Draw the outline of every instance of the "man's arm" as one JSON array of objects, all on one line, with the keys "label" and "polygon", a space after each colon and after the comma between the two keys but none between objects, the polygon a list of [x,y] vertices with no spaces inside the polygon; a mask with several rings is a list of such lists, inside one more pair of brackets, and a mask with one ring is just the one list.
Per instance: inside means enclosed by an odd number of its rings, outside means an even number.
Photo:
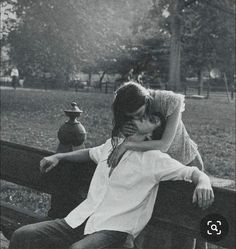
[{"label": "man's arm", "polygon": [[193,194],[193,203],[197,202],[199,206],[200,207],[204,209],[208,208],[212,203],[214,200],[214,194],[211,185],[209,177],[203,172],[199,170],[200,169],[194,167],[194,170],[192,174],[191,179],[194,184],[196,184],[196,187]]},{"label": "man's arm", "polygon": [[84,149],[80,150],[71,152],[63,153],[58,153],[51,156],[45,157],[40,161],[40,169],[41,173],[46,173],[56,166],[61,160],[65,160],[65,161],[81,163],[84,162],[89,161],[90,158],[89,153],[89,149]]},{"label": "man's arm", "polygon": [[[154,172],[157,178],[157,182],[163,181],[176,180],[183,180],[187,181],[191,180],[196,186],[193,195],[192,202],[198,204],[198,206],[204,209],[208,208],[214,200],[214,195],[209,178],[204,172],[200,171],[197,167],[193,166],[192,167],[184,165],[170,157],[162,157],[166,154],[160,152],[158,157],[158,152],[154,151],[152,152],[147,152],[144,154],[153,159],[151,163],[153,162],[153,166]],[[159,164],[158,162],[159,159]]]}]

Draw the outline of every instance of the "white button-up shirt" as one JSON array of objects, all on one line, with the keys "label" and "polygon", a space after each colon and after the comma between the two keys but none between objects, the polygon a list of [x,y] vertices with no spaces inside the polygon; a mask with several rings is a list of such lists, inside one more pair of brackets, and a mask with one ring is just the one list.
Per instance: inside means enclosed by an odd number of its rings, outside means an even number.
[{"label": "white button-up shirt", "polygon": [[183,180],[190,181],[192,173],[195,167],[188,167],[171,158],[168,154],[155,150],[143,152],[133,151],[127,151],[122,158],[118,165],[109,177],[110,168],[108,168],[107,159],[112,147],[110,138],[103,145],[90,149],[89,154],[91,158],[97,165],[96,169],[91,182],[87,198],[68,215],[65,220],[73,229],[80,225],[88,218],[84,233],[89,234],[103,230],[113,230],[125,232],[135,238],[146,225],[151,217],[160,181],[173,180]]}]

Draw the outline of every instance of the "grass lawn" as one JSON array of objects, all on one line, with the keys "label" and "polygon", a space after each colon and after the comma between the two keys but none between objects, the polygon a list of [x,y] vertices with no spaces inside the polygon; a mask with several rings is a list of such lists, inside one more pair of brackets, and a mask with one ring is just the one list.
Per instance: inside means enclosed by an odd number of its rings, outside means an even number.
[{"label": "grass lawn", "polygon": [[[1,90],[1,139],[26,145],[51,150],[56,150],[58,143],[57,132],[60,127],[67,119],[64,113],[64,109],[69,109],[71,101],[76,101],[83,111],[80,120],[87,130],[87,139],[85,143],[86,147],[96,146],[104,142],[110,135],[112,127],[111,123],[112,115],[111,110],[112,94],[60,91],[54,91],[34,90],[30,91],[17,89],[16,91],[10,90]],[[228,103],[226,96],[217,96],[217,95],[207,100],[186,99],[186,109],[183,115],[183,120],[190,135],[198,145],[205,163],[205,167],[210,174],[220,177],[230,179],[234,179],[235,175],[235,110],[234,103]],[[23,204],[16,198],[20,190],[21,192],[20,197],[23,196],[25,201],[24,208],[36,211],[44,212],[48,210],[50,203],[50,197],[32,192],[28,195],[28,190],[24,187],[20,187],[18,191],[14,191],[9,194],[10,190],[2,191],[1,198],[12,196],[12,203],[18,206],[22,207]],[[209,249],[220,249],[221,247],[209,245]],[[38,207],[38,203],[43,199],[44,207]]]},{"label": "grass lawn", "polygon": [[[84,146],[89,147],[98,145],[104,142],[110,135],[112,127],[111,122],[112,118],[111,107],[113,96],[112,94],[64,91],[51,91],[1,90],[1,139],[31,146],[52,150],[56,150],[58,143],[57,132],[60,127],[67,119],[64,113],[64,109],[70,109],[70,103],[75,100],[83,111],[80,120],[87,130],[87,139]],[[204,161],[207,171],[215,176],[232,179],[234,179],[235,173],[235,103],[228,103],[226,96],[214,97],[207,100],[186,99],[186,109],[183,115],[183,120],[190,135],[198,145]]]}]

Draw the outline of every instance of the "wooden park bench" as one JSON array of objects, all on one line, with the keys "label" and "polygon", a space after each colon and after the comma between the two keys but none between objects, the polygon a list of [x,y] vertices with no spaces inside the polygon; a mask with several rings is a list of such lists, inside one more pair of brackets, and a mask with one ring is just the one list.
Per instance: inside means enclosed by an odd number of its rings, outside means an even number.
[{"label": "wooden park bench", "polygon": [[[3,141],[1,141],[1,179],[31,188],[42,192],[51,194],[51,208],[47,216],[40,215],[12,205],[1,200],[1,230],[5,236],[9,239],[14,230],[23,225],[47,219],[58,217],[63,217],[86,197],[90,181],[96,166],[92,161],[78,166],[72,163],[62,163],[54,170],[45,175],[41,175],[39,171],[39,161],[45,156],[52,154],[52,152]],[[213,243],[226,248],[235,248],[235,201],[236,191],[214,187],[215,201],[211,207],[204,211],[192,204],[192,196],[194,188],[194,184],[180,181],[175,182],[162,182],[160,186],[153,214],[143,241],[143,249],[150,249],[159,248],[166,249],[171,249],[171,237],[176,231],[185,233],[193,237],[200,238],[200,222],[203,217],[211,213],[216,213],[225,217],[229,225],[229,232],[222,240]],[[157,240],[156,234],[162,231],[163,241]]]}]

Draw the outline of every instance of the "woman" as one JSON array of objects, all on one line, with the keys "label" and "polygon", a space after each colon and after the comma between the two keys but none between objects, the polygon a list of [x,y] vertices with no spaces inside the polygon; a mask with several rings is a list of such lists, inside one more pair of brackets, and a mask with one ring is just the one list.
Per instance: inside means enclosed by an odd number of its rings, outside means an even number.
[{"label": "woman", "polygon": [[[147,89],[137,83],[129,82],[124,84],[116,91],[116,95],[112,106],[114,118],[113,123],[114,127],[112,133],[112,138],[113,138],[122,132],[131,136],[126,141],[117,147],[114,141],[114,149],[108,160],[110,166],[115,168],[123,154],[128,150],[133,150],[144,151],[156,149],[169,154],[175,159],[186,165],[188,165],[195,160],[195,166],[197,161],[199,169],[203,169],[203,163],[200,155],[198,151],[197,146],[189,136],[182,121],[182,113],[184,110],[184,95],[174,93],[171,91],[164,91]],[[154,140],[142,141],[143,138],[138,136],[136,133],[138,124],[140,125],[140,120],[144,119],[145,115],[152,115],[156,113],[162,114],[166,122],[164,131],[160,140]],[[135,122],[136,126],[133,125]]]},{"label": "woman", "polygon": [[[132,82],[127,82],[120,87],[116,92],[115,98],[113,104],[113,128],[112,132],[113,150],[108,159],[108,163],[111,168],[115,168],[125,152],[128,150],[144,151],[153,150],[160,150],[167,153],[172,157],[185,165],[194,165],[199,167],[199,169],[204,170],[202,158],[201,157],[196,144],[190,137],[182,120],[182,113],[185,107],[183,95],[175,93],[171,91],[167,91],[147,89],[139,84]],[[157,112],[165,122],[164,130],[162,121],[162,135],[157,139],[149,139],[143,134],[153,130],[153,125],[159,126],[153,122],[147,123],[146,115],[150,117],[154,116]],[[183,235],[177,234],[173,241],[176,244],[174,248],[190,248],[194,242]],[[131,136],[118,146],[116,139],[122,133]],[[206,243],[198,241],[196,248],[206,248]]]}]

